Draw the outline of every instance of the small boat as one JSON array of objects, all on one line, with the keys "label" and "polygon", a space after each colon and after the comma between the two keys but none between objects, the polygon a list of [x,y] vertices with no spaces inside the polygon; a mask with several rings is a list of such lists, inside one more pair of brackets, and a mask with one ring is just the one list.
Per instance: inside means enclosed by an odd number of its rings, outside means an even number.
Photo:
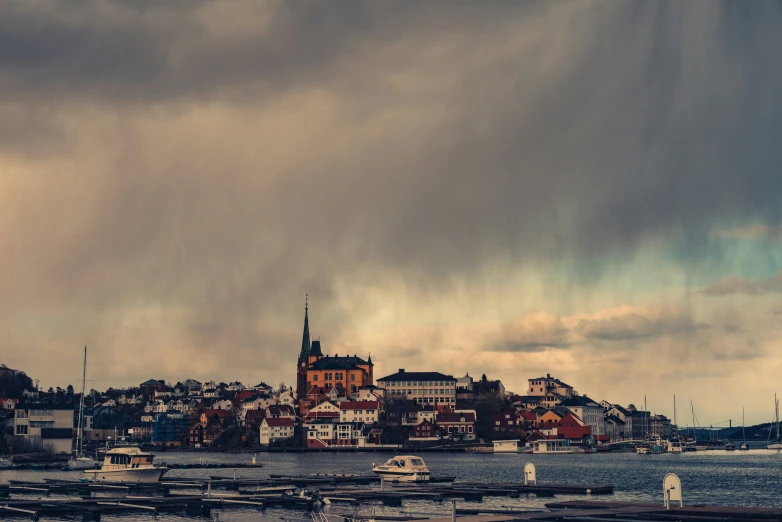
[{"label": "small boat", "polygon": [[749,450],[749,447],[747,442],[742,442],[744,443],[741,443],[738,449],[741,450]]},{"label": "small boat", "polygon": [[724,449],[727,451],[734,451],[737,449],[736,448],[735,444],[730,441],[727,441],[724,446]]},{"label": "small boat", "polygon": [[283,498],[295,499],[310,506],[316,506],[329,505],[331,504],[330,500],[321,496],[319,490],[309,490],[305,488],[297,488],[286,491],[282,493]]},{"label": "small boat", "polygon": [[682,453],[684,450],[684,446],[679,436],[675,435],[669,438],[667,442],[668,442],[668,451],[672,453]]},{"label": "small boat", "polygon": [[116,482],[151,483],[158,482],[169,468],[153,465],[154,454],[142,451],[136,446],[115,446],[107,451],[101,468],[84,470],[85,475],[89,478],[96,481]]},{"label": "small boat", "polygon": [[390,459],[385,463],[381,465],[376,465],[373,463],[372,471],[383,479],[404,482],[409,482],[430,481],[430,473],[422,458],[415,456],[397,456]]},{"label": "small boat", "polygon": [[0,455],[0,469],[10,469],[14,468],[14,464],[13,462],[8,456],[4,455]]},{"label": "small boat", "polygon": [[84,414],[84,401],[86,377],[87,349],[85,345],[84,353],[83,373],[78,422],[76,445],[74,455],[63,468],[63,471],[95,469],[99,467],[97,461],[87,456],[83,452],[83,436]]}]

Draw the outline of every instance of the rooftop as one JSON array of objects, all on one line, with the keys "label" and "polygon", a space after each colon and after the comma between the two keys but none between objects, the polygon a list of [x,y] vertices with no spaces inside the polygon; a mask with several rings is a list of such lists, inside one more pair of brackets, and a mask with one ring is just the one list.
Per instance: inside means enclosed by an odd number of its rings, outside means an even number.
[{"label": "rooftop", "polygon": [[400,370],[396,373],[376,380],[379,382],[398,381],[402,382],[421,381],[446,381],[455,383],[456,379],[452,375],[447,375],[437,372],[407,372],[403,369],[398,369]]}]

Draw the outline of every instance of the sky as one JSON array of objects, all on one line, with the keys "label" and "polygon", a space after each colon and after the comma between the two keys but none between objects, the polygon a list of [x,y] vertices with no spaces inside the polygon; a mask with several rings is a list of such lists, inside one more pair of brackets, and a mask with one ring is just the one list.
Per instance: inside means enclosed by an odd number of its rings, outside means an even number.
[{"label": "sky", "polygon": [[45,388],[79,381],[82,349],[88,345],[91,386],[98,388],[132,386],[149,378],[294,383],[307,293],[312,334],[329,354],[372,355],[376,378],[404,369],[500,379],[508,389],[522,393],[529,378],[551,373],[594,399],[639,406],[673,416],[673,395],[685,426],[693,408],[701,424],[727,424],[771,421],[782,367],[782,73],[778,65],[782,6],[778,2],[660,1],[469,2],[105,1],[57,2],[31,0],[0,3],[0,361],[38,379]]}]

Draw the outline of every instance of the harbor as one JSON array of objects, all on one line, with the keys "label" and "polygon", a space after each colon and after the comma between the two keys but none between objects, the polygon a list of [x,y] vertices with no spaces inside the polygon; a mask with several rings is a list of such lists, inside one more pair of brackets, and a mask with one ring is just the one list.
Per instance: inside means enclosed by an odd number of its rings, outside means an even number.
[{"label": "harbor", "polygon": [[[553,455],[432,454],[424,456],[432,478],[426,483],[381,482],[370,470],[372,455],[346,454],[335,460],[330,454],[266,454],[258,463],[264,466],[227,468],[238,457],[234,454],[217,454],[200,469],[194,455],[180,454],[168,466],[176,465],[157,483],[105,483],[80,479],[75,472],[18,470],[0,471],[0,516],[18,519],[79,518],[85,520],[143,518],[154,515],[159,520],[203,519],[230,515],[230,520],[252,520],[261,513],[268,519],[308,520],[313,512],[350,519],[353,513],[374,513],[374,520],[449,520],[452,514],[462,521],[489,522],[509,520],[780,520],[776,494],[763,486],[779,474],[780,453],[760,450],[751,453],[703,452],[646,458],[635,454]],[[683,478],[684,507],[672,507],[674,513],[665,513],[661,486],[662,476],[673,470]],[[527,464],[535,462],[537,482],[525,484]],[[731,495],[715,495],[714,491],[731,491]]]}]

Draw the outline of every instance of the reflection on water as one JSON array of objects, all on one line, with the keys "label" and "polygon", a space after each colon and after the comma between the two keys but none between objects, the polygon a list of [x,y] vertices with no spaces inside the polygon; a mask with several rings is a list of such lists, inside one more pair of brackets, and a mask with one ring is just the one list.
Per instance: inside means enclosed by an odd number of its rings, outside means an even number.
[{"label": "reflection on water", "polygon": [[[539,482],[605,485],[615,485],[616,494],[606,498],[627,501],[662,503],[662,479],[667,472],[676,473],[681,479],[685,504],[703,504],[766,507],[778,507],[782,502],[778,487],[782,480],[782,451],[754,450],[749,452],[716,451],[678,454],[642,455],[622,453],[579,455],[507,455],[450,453],[446,454],[424,454],[427,465],[434,476],[453,476],[460,480],[507,482],[523,480],[522,468],[525,462],[535,462]],[[259,469],[225,469],[171,470],[166,478],[215,476],[266,479],[272,474],[368,473],[373,462],[382,462],[394,454],[383,453],[260,453],[257,460],[265,465]],[[252,454],[187,453],[172,453],[160,452],[155,460],[171,462],[197,462],[201,458],[210,463],[251,461]],[[303,511],[269,509],[260,516],[255,510],[224,510],[219,516],[222,521],[245,521],[261,519],[309,519]],[[43,471],[0,471],[0,483],[11,479],[41,481],[45,478],[76,480],[81,475],[77,472]],[[376,506],[377,513],[392,514],[409,511],[446,514],[448,506],[425,501],[405,501],[401,509]],[[551,499],[486,497],[483,506],[541,507]],[[354,507],[333,505],[328,508],[334,514],[353,514]],[[103,520],[147,520],[148,516],[123,515],[116,517],[103,516]],[[164,514],[156,518],[162,521],[192,520],[182,516]],[[371,508],[361,507],[361,513],[371,514]],[[582,498],[559,495],[556,499]]]}]

